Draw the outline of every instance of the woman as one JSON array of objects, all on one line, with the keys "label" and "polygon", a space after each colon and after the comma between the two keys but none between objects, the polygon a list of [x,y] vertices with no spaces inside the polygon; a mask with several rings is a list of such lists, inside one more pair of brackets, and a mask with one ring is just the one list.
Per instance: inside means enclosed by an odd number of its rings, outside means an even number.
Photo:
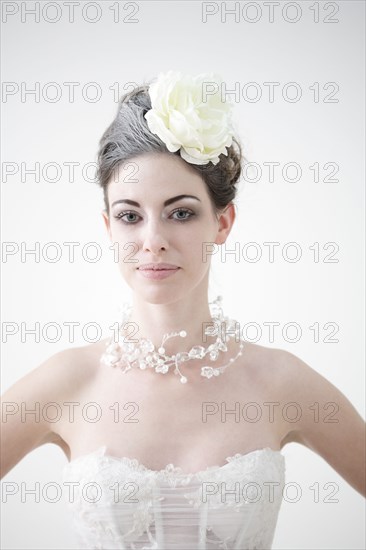
[{"label": "woman", "polygon": [[[4,402],[59,403],[63,413],[59,423],[22,421],[14,414],[3,424],[2,477],[33,449],[49,441],[61,446],[70,462],[64,468],[64,483],[76,482],[78,489],[71,499],[80,548],[205,548],[271,548],[284,485],[284,457],[280,450],[289,442],[301,443],[324,458],[355,490],[365,495],[364,421],[340,391],[296,356],[281,349],[266,348],[242,340],[239,323],[224,317],[220,300],[208,303],[209,261],[214,246],[224,246],[235,220],[235,185],[241,175],[241,148],[234,135],[229,104],[222,101],[212,74],[193,78],[170,71],[160,75],[154,83],[137,88],[122,98],[116,117],[100,141],[98,177],[105,199],[104,219],[123,276],[132,291],[132,305],[127,304],[117,334],[98,343],[57,353],[11,387],[3,396]],[[314,422],[313,403],[335,403],[334,422]],[[301,414],[296,422],[290,422],[282,410],[291,402]],[[100,416],[91,422],[87,407],[93,404]],[[94,499],[82,489],[91,483],[96,491]],[[243,404],[252,403],[252,410],[243,415]],[[67,403],[82,404],[72,411]],[[261,415],[253,422],[253,410]]]}]

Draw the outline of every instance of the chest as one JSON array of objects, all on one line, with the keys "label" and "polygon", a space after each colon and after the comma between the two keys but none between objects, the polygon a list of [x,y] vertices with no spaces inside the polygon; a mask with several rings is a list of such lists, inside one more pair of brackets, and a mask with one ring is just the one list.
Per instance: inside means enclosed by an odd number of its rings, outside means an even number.
[{"label": "chest", "polygon": [[279,422],[271,422],[264,403],[276,398],[270,381],[245,374],[240,375],[239,369],[228,376],[223,375],[210,379],[194,376],[191,383],[180,384],[179,377],[138,370],[124,374],[118,370],[105,367],[105,371],[100,369],[80,395],[73,422],[65,418],[62,426],[64,439],[68,442],[72,459],[93,451],[104,444],[109,455],[135,458],[153,470],[163,469],[169,462],[180,466],[186,471],[197,471],[209,465],[224,463],[226,457],[264,447],[278,449],[282,430]]}]

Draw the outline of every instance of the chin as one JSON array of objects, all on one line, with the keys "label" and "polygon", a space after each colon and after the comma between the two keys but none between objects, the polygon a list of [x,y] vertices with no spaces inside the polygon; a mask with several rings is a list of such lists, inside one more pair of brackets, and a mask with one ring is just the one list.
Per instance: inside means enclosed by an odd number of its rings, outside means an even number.
[{"label": "chin", "polygon": [[148,303],[153,304],[168,304],[173,303],[185,298],[187,295],[187,293],[181,285],[179,289],[176,287],[170,287],[161,285],[160,288],[150,286],[150,288],[147,288],[148,285],[142,289],[140,285],[139,288],[131,288],[132,292],[141,299]]}]

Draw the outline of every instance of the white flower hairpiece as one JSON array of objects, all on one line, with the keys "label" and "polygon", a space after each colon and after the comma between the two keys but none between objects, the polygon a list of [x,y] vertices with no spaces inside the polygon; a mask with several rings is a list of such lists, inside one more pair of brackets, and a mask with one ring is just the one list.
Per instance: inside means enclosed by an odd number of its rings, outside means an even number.
[{"label": "white flower hairpiece", "polygon": [[[227,149],[232,143],[233,133],[231,123],[231,115],[232,103],[221,101],[220,88],[222,81],[220,76],[212,73],[202,74],[195,77],[188,75],[183,76],[180,72],[171,70],[166,73],[160,73],[156,81],[149,85],[149,93],[152,107],[144,116],[151,132],[157,135],[163,141],[170,152],[174,152],[180,149],[180,155],[187,162],[200,165],[209,163],[218,164],[220,154],[228,155]],[[208,86],[214,84],[217,86]]]}]

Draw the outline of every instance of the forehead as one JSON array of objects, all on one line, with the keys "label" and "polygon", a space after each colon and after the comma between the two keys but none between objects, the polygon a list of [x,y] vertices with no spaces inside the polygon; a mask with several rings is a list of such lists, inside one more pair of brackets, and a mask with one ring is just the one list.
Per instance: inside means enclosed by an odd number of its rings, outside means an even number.
[{"label": "forehead", "polygon": [[199,174],[177,155],[165,154],[145,154],[131,159],[118,166],[108,185],[108,194],[111,203],[115,198],[120,198],[122,191],[125,198],[139,197],[152,198],[155,196],[162,200],[171,196],[181,194],[192,194],[204,198],[207,194],[204,181]]}]

